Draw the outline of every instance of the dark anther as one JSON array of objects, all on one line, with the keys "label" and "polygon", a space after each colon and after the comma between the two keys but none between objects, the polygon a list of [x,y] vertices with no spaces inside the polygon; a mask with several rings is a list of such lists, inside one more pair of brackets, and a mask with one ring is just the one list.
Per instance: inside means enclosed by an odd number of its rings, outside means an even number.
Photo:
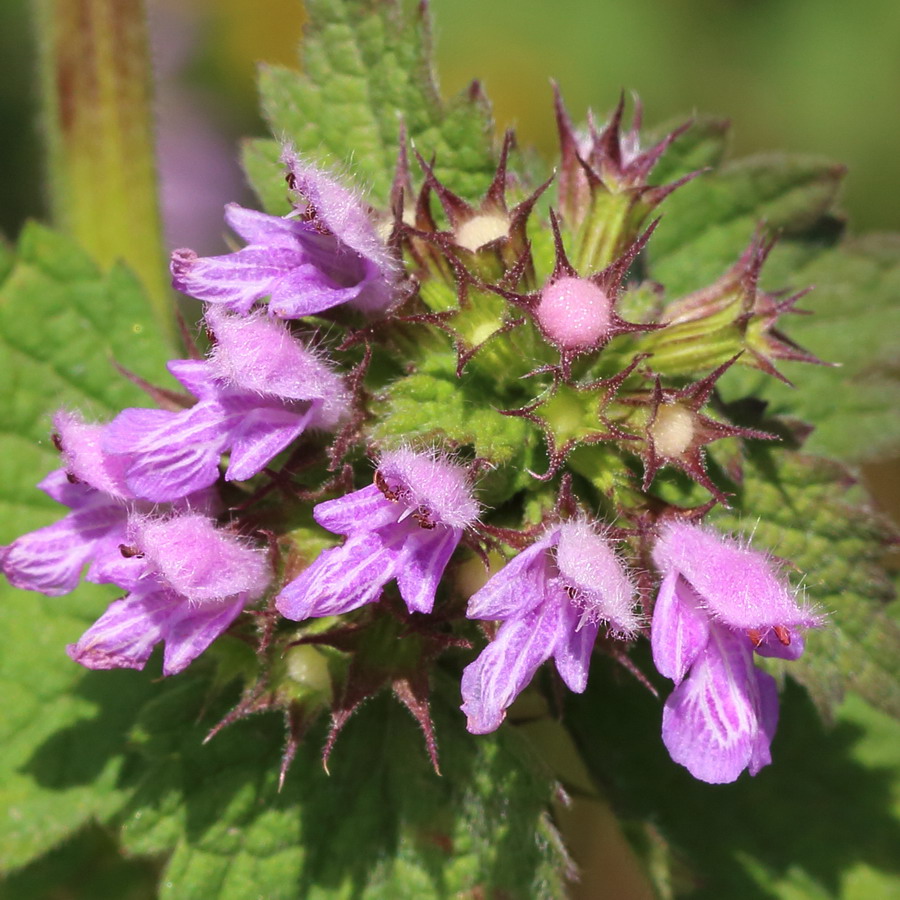
[{"label": "dark anther", "polygon": [[425,506],[419,506],[412,514],[413,518],[418,522],[420,526],[424,529],[430,530],[434,528],[436,524],[431,517],[431,512]]},{"label": "dark anther", "polygon": [[789,646],[791,643],[791,637],[789,629],[783,625],[774,626],[773,630],[780,643],[785,646]]},{"label": "dark anther", "polygon": [[384,477],[379,470],[376,470],[374,477],[374,483],[386,498],[391,501],[395,502],[399,499],[397,493],[390,489]]}]

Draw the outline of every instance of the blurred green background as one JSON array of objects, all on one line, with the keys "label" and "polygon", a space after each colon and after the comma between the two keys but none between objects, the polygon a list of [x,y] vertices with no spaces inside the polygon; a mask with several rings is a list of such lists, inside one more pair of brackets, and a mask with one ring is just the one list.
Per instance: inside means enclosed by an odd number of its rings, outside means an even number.
[{"label": "blurred green background", "polygon": [[[550,153],[554,144],[548,82],[551,77],[560,81],[573,114],[592,104],[601,114],[613,104],[622,88],[641,94],[649,124],[697,110],[730,118],[734,124],[734,154],[776,149],[822,154],[850,166],[844,201],[855,230],[900,229],[900,4],[892,0],[673,0],[433,0],[440,73],[445,93],[462,88],[472,76],[481,78],[495,104],[499,124],[516,123],[523,137]],[[167,66],[173,44],[183,45],[175,77],[182,87],[205,94],[204,114],[227,136],[262,130],[255,114],[252,80],[254,59],[294,63],[301,30],[298,0],[149,0],[156,32],[157,54]],[[25,214],[41,214],[31,62],[26,0],[0,0],[0,111],[4,124],[0,137],[4,191],[1,226],[8,235]]]}]

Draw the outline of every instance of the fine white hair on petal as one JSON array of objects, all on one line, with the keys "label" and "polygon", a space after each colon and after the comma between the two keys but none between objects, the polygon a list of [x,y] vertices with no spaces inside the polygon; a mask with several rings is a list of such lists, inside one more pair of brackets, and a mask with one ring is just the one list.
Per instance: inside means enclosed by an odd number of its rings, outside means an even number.
[{"label": "fine white hair on petal", "polygon": [[783,576],[776,561],[769,554],[750,548],[747,540],[724,535],[714,529],[681,521],[674,521],[665,526],[653,550],[653,561],[662,572],[678,571],[698,594],[709,614],[730,627],[742,630],[765,628],[774,625],[813,627],[821,624],[821,619],[808,607],[798,602],[796,593]]},{"label": "fine white hair on petal", "polygon": [[103,451],[103,435],[106,424],[85,422],[80,412],[61,409],[53,416],[53,424],[62,447],[62,455],[67,471],[79,481],[123,503],[132,498],[124,479],[124,461]]},{"label": "fine white hair on petal", "polygon": [[447,456],[436,451],[415,451],[407,446],[383,453],[379,463],[378,473],[391,491],[397,494],[397,499],[412,510],[421,509],[431,515],[437,524],[464,529],[473,524],[478,518],[480,507],[474,496],[469,474],[465,467],[453,461]]},{"label": "fine white hair on petal", "polygon": [[241,539],[217,528],[211,519],[199,514],[186,513],[165,518],[143,516],[133,518],[129,528],[137,548],[141,551],[160,580],[177,593],[195,603],[221,603],[242,593],[252,600],[262,595],[271,577],[270,567],[264,550],[253,548]]},{"label": "fine white hair on petal", "polygon": [[281,159],[293,180],[297,191],[315,208],[316,214],[327,228],[345,245],[375,264],[389,281],[399,275],[397,262],[377,233],[375,225],[370,217],[362,195],[344,184],[338,176],[302,158],[288,143],[283,147]]},{"label": "fine white hair on petal", "polygon": [[556,561],[562,580],[576,593],[573,602],[582,607],[590,618],[608,622],[615,630],[624,634],[631,634],[639,628],[640,621],[635,609],[635,589],[628,571],[606,537],[599,533],[587,518],[582,517],[562,524],[556,549]]},{"label": "fine white hair on petal", "polygon": [[208,365],[215,376],[243,390],[265,396],[273,396],[283,400],[322,400],[322,411],[316,423],[319,427],[331,428],[345,417],[349,404],[348,393],[342,379],[331,367],[323,354],[311,349],[296,338],[287,323],[271,318],[262,310],[247,316],[233,315],[216,307],[208,307],[205,317],[217,340],[209,355]]}]

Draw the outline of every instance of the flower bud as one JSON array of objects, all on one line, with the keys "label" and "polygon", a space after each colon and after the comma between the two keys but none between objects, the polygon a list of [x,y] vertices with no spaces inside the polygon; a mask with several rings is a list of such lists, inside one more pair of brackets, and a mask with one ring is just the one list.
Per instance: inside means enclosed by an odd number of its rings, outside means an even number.
[{"label": "flower bud", "polygon": [[545,335],[562,350],[579,350],[588,348],[604,342],[610,331],[613,308],[610,298],[602,288],[587,279],[572,277],[564,277],[545,286],[536,309],[536,316]]}]

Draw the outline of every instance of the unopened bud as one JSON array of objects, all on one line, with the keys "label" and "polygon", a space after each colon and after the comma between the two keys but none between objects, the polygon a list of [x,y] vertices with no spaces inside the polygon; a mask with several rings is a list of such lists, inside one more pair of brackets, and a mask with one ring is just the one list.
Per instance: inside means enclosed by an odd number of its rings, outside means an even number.
[{"label": "unopened bud", "polygon": [[653,441],[655,450],[658,455],[670,458],[679,458],[690,448],[695,432],[694,417],[690,410],[679,404],[664,405],[658,407],[654,420],[650,428],[650,435]]},{"label": "unopened bud", "polygon": [[606,292],[589,280],[566,276],[552,283],[543,290],[536,312],[537,318],[547,338],[563,350],[577,350],[591,347],[603,341],[608,335],[612,322],[612,304]]},{"label": "unopened bud", "polygon": [[459,225],[455,232],[454,237],[457,244],[464,249],[475,252],[486,245],[508,235],[510,223],[508,215],[496,212],[477,215]]}]

